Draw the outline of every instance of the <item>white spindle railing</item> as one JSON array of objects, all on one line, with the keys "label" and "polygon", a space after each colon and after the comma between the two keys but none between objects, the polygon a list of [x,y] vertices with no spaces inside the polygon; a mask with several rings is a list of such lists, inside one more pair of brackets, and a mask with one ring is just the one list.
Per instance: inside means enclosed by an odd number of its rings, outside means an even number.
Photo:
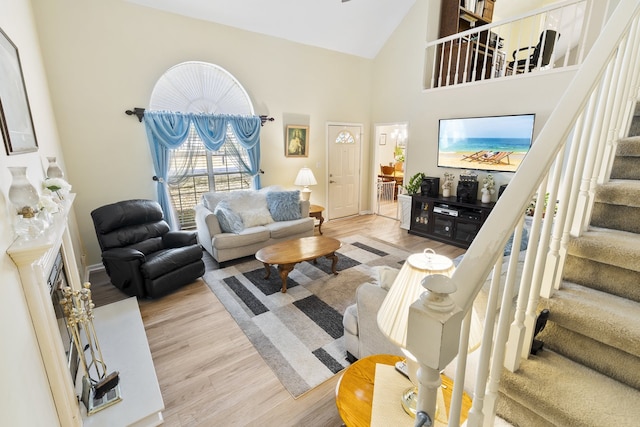
[{"label": "white spindle railing", "polygon": [[[562,68],[579,65],[582,61],[587,47],[587,31],[590,25],[599,25],[592,18],[593,1],[583,0],[567,0],[501,21],[481,26],[427,43],[426,54],[431,66],[426,68],[430,74],[424,80],[430,82],[430,88],[443,87],[460,84],[508,77],[553,68]],[[543,47],[548,41],[551,45],[547,51],[550,56],[548,63],[543,62],[544,54],[539,55],[535,63],[531,62],[530,57],[539,41]],[[512,63],[521,59],[521,66]],[[544,30],[554,30],[552,34]]]},{"label": "white spindle railing", "polygon": [[[589,225],[595,185],[607,181],[618,139],[627,133],[639,93],[640,72],[640,3],[636,0],[621,0],[613,11],[575,76],[532,145],[531,149],[458,266],[452,279],[458,290],[449,296],[465,316],[460,329],[453,331],[460,337],[458,354],[465,355],[468,345],[469,313],[489,274],[493,271],[487,297],[483,340],[479,352],[473,401],[467,426],[493,426],[500,377],[503,368],[517,372],[521,359],[529,356],[540,295],[550,297],[560,287],[565,254],[570,238],[581,234]],[[437,385],[431,381],[449,360],[445,356],[451,353],[446,347],[452,340],[447,325],[456,324],[461,318],[456,312],[435,314],[422,300],[412,306],[410,317],[410,332],[431,327],[429,336],[434,336],[433,329],[438,324],[443,335],[440,343],[424,343],[419,334],[408,335],[408,349],[420,359],[418,408],[429,412],[433,407]],[[467,371],[465,357],[457,361],[449,426],[458,425],[465,375],[471,375]],[[535,194],[539,195],[533,217],[525,219],[531,222],[528,247],[523,255],[519,251],[525,211]],[[507,263],[507,273],[502,277],[503,253],[506,242],[514,234],[513,249]],[[439,288],[433,276],[428,276],[425,286]],[[524,259],[523,266],[518,266],[522,255]],[[583,2],[565,2],[573,5]]]}]

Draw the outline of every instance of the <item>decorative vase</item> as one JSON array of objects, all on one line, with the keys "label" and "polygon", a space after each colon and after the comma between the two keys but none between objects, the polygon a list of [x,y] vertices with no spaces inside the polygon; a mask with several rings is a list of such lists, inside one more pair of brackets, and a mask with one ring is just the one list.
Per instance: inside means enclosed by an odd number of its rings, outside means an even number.
[{"label": "decorative vase", "polygon": [[8,196],[15,209],[17,214],[14,223],[14,230],[17,235],[26,239],[34,238],[41,234],[48,225],[37,215],[38,209],[39,195],[37,191],[29,181],[26,175],[26,167],[7,167],[12,175],[12,181],[9,190]]},{"label": "decorative vase", "polygon": [[49,178],[64,178],[64,174],[62,170],[57,163],[56,158],[57,157],[47,157],[49,164],[46,172],[46,176]]},{"label": "decorative vase", "polygon": [[449,197],[451,196],[451,192],[450,188],[446,187],[444,188],[443,189],[443,197]]},{"label": "decorative vase", "polygon": [[491,195],[489,191],[484,191],[482,192],[481,201],[483,203],[487,203],[491,202]]},{"label": "decorative vase", "polygon": [[29,181],[26,175],[26,167],[8,167],[8,168],[12,175],[12,181],[9,190],[9,199],[14,206],[18,215],[20,215],[26,218],[31,218],[35,216],[39,199],[39,195],[36,189]]}]

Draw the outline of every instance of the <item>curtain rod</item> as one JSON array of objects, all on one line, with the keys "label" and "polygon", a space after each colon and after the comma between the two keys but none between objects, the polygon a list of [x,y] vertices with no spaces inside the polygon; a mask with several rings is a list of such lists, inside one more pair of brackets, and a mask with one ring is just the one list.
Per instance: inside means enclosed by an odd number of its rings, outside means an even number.
[{"label": "curtain rod", "polygon": [[[134,107],[132,110],[126,110],[125,113],[130,116],[135,115],[138,119],[141,123],[144,116],[145,108]],[[269,117],[266,115],[260,115],[261,122],[261,126],[262,126],[268,121],[273,122],[274,118],[273,117]]]}]

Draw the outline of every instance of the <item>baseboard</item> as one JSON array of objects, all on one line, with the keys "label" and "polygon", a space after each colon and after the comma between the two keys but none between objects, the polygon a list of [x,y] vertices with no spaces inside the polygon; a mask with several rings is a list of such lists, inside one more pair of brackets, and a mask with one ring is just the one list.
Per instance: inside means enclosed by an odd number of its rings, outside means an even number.
[{"label": "baseboard", "polygon": [[86,267],[84,271],[83,278],[83,283],[89,281],[90,275],[93,272],[104,270],[104,265],[102,264],[94,264]]}]

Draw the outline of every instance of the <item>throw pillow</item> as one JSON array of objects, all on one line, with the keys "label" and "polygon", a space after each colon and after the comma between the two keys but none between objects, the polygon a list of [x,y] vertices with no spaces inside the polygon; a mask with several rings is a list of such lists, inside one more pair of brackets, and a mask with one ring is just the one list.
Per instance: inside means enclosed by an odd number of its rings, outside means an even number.
[{"label": "throw pillow", "polygon": [[265,225],[274,222],[274,221],[269,211],[266,206],[239,212],[245,227],[247,228]]},{"label": "throw pillow", "polygon": [[268,192],[266,197],[268,208],[274,221],[286,221],[299,219],[301,218],[300,197],[300,193],[298,189],[293,191],[274,191]]},{"label": "throw pillow", "polygon": [[394,268],[386,266],[377,266],[378,279],[378,283],[381,288],[387,291],[389,291],[398,274],[399,274],[399,269]]},{"label": "throw pillow", "polygon": [[227,202],[223,200],[218,203],[214,211],[214,213],[218,219],[220,227],[223,232],[239,234],[244,228],[244,225],[241,217],[237,213],[232,210]]}]

